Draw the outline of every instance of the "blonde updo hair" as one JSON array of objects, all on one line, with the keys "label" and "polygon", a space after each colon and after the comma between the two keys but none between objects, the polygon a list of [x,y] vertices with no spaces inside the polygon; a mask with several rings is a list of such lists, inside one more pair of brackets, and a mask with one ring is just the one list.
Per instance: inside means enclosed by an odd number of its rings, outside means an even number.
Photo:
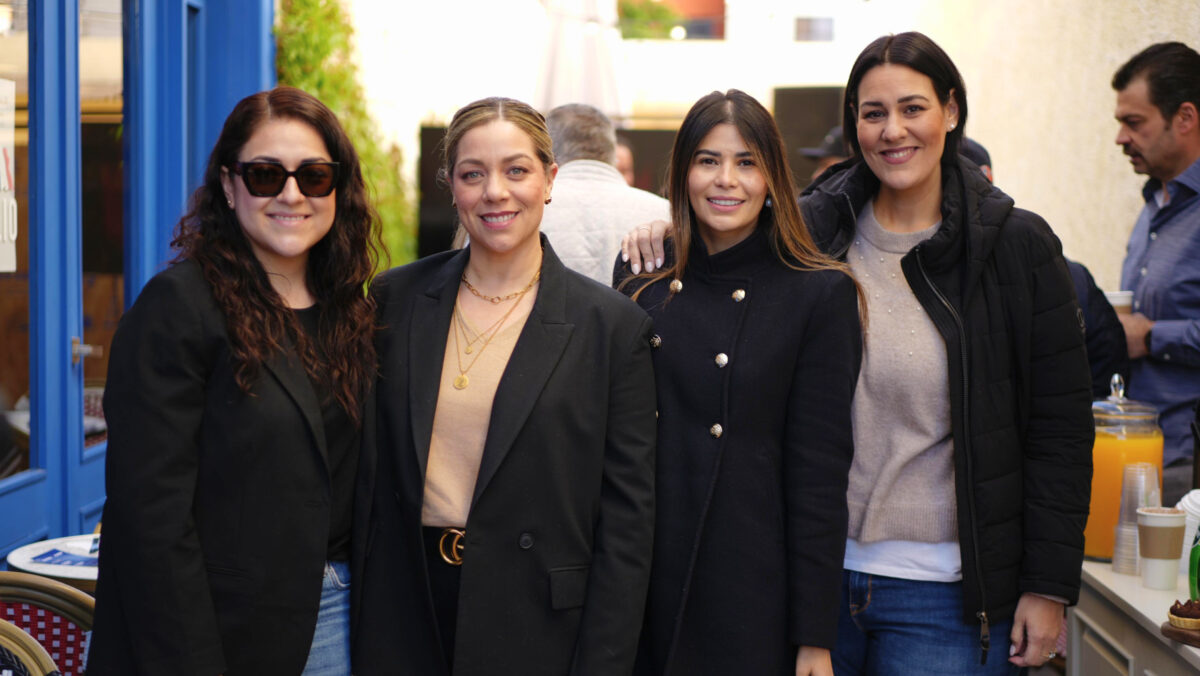
[{"label": "blonde updo hair", "polygon": [[439,180],[451,183],[459,145],[464,135],[470,130],[497,120],[505,120],[515,125],[529,136],[538,159],[548,174],[554,162],[553,144],[543,115],[527,104],[514,99],[501,97],[490,97],[467,104],[456,112],[447,130],[443,143],[443,164],[438,173]]}]

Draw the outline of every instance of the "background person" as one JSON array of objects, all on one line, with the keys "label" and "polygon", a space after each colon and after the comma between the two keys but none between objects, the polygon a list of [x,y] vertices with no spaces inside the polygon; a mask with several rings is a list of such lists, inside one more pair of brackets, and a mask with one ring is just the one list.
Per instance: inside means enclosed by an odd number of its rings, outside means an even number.
[{"label": "background person", "polygon": [[810,177],[810,181],[814,181],[829,167],[849,159],[849,153],[846,147],[842,129],[840,125],[833,128],[824,136],[819,146],[801,148],[797,151],[803,156],[816,161],[816,165]]},{"label": "background person", "polygon": [[552,203],[547,205],[542,218],[541,229],[553,243],[561,259],[566,266],[607,286],[611,280],[612,262],[619,249],[621,238],[631,225],[669,217],[669,204],[663,197],[629,186],[613,164],[616,146],[614,129],[608,117],[599,110],[587,104],[567,104],[554,109],[547,115],[547,124],[553,143],[554,154],[559,166]]},{"label": "background person", "polygon": [[845,483],[853,452],[849,411],[862,350],[855,286],[845,266],[818,254],[801,220],[781,135],[768,111],[742,91],[706,95],[692,107],[677,134],[671,156],[668,189],[672,208],[673,248],[659,273],[630,277],[620,285],[655,319],[654,363],[658,394],[657,519],[654,562],[638,674],[711,674],[800,675],[832,673],[829,652],[836,636],[837,592],[846,524]]},{"label": "background person", "polygon": [[1142,190],[1146,202],[1132,231],[1122,269],[1121,289],[1134,291],[1132,313],[1119,315],[1125,330],[1128,355],[1132,363],[1128,396],[1156,406],[1164,434],[1163,504],[1173,504],[1192,487],[1193,458],[1189,428],[1193,404],[1200,398],[1200,54],[1180,42],[1153,44],[1126,62],[1116,73],[1111,84],[1117,92],[1116,118],[1120,126],[1115,142],[1122,147],[1136,173],[1149,176]]},{"label": "background person", "polygon": [[173,265],[150,280],[121,322],[114,338],[104,402],[109,435],[95,624],[90,645],[88,674],[349,674],[349,564],[352,499],[364,402],[374,378],[373,303],[362,294],[381,247],[378,221],[368,202],[357,155],[331,111],[302,90],[280,87],[242,99],[227,119],[172,245],[179,253]]},{"label": "background person", "polygon": [[628,140],[620,135],[617,134],[614,160],[613,164],[628,186],[635,186],[635,173],[634,158],[632,146]]},{"label": "background person", "polygon": [[466,249],[438,254],[381,275],[373,285],[381,323],[376,466],[364,460],[362,509],[356,511],[356,610],[355,674],[628,674],[632,669],[649,575],[654,516],[655,397],[650,352],[651,322],[644,312],[622,296],[565,268],[538,229],[557,169],[543,117],[523,102],[491,97],[460,108],[447,130],[443,170],[470,241]]}]

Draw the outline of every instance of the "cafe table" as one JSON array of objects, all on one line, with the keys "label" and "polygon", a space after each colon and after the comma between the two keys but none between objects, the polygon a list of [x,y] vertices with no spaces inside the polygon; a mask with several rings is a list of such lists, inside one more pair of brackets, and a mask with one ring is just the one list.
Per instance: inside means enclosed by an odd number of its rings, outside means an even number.
[{"label": "cafe table", "polygon": [[90,594],[94,594],[98,570],[98,549],[99,535],[85,534],[38,541],[13,550],[7,557],[8,567],[12,570],[30,573],[52,578],[70,585]]},{"label": "cafe table", "polygon": [[1068,645],[1067,672],[1069,676],[1106,676],[1125,675],[1168,676],[1200,673],[1200,649],[1164,637],[1160,630],[1174,601],[1187,599],[1188,593],[1187,575],[1179,575],[1176,591],[1160,591],[1142,587],[1140,576],[1115,573],[1110,563],[1088,560],[1083,563],[1081,592],[1078,605],[1068,610]]}]

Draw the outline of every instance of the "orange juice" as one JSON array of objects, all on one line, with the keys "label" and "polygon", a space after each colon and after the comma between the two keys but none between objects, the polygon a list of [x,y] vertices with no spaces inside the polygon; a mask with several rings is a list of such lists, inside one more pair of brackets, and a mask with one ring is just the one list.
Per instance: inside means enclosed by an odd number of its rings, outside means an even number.
[{"label": "orange juice", "polygon": [[1121,427],[1103,427],[1096,430],[1093,457],[1094,466],[1089,515],[1085,532],[1085,555],[1094,558],[1112,559],[1115,529],[1119,516],[1120,501],[1124,466],[1129,463],[1148,462],[1157,466],[1161,491],[1163,440],[1162,432],[1156,428],[1144,429],[1133,432]]}]

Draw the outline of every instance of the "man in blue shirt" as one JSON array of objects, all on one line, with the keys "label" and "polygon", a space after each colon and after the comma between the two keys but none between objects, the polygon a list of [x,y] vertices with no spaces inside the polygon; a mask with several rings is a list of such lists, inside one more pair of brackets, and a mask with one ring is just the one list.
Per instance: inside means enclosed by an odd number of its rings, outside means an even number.
[{"label": "man in blue shirt", "polygon": [[1120,125],[1116,140],[1129,158],[1135,172],[1150,177],[1142,190],[1146,203],[1131,234],[1122,271],[1122,289],[1133,290],[1133,313],[1121,315],[1132,365],[1128,396],[1157,406],[1164,435],[1164,504],[1171,505],[1192,486],[1193,444],[1189,428],[1193,406],[1200,395],[1200,54],[1180,42],[1157,43],[1140,52],[1115,73],[1112,84],[1117,93],[1116,118]]}]

